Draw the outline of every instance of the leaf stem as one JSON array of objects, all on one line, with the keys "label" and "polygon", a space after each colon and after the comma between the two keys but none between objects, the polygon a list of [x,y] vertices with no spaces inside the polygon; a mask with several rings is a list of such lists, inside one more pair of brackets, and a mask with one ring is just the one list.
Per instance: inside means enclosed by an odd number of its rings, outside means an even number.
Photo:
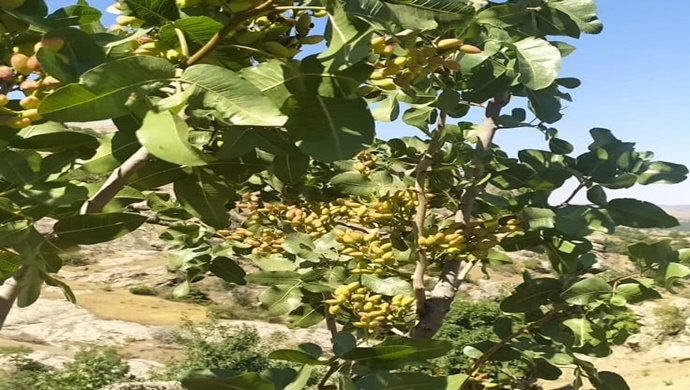
[{"label": "leaf stem", "polygon": [[561,207],[569,205],[569,204],[582,189],[586,187],[586,183],[582,181],[578,184],[578,185],[573,191],[568,198],[559,205]]}]

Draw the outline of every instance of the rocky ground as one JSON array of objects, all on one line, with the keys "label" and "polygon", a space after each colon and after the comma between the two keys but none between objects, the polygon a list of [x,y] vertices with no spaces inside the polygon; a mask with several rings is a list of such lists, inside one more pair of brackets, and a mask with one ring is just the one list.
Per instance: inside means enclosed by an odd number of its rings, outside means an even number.
[{"label": "rocky ground", "polygon": [[[176,276],[165,270],[166,256],[156,238],[162,227],[152,225],[109,245],[99,245],[84,248],[82,254],[88,265],[67,266],[59,273],[60,277],[73,287],[78,298],[76,305],[66,302],[58,289],[47,287],[38,302],[27,308],[13,310],[0,335],[0,347],[17,346],[29,347],[33,352],[28,357],[48,365],[58,367],[71,359],[72,354],[82,346],[90,345],[115,346],[127,356],[137,357],[129,360],[133,374],[143,376],[151,370],[162,367],[167,359],[179,353],[179,347],[171,344],[167,335],[180,324],[183,317],[197,322],[206,318],[207,308],[197,304],[171,301],[162,296],[133,295],[128,288],[136,286],[167,286]],[[596,367],[621,373],[635,390],[652,389],[686,390],[690,388],[690,299],[682,294],[632,307],[641,319],[642,332],[630,338],[625,346],[617,347],[613,356],[596,361]],[[257,321],[227,320],[231,324],[256,326],[262,336],[285,331],[292,340],[322,342],[329,339],[325,329],[291,330],[283,325]],[[474,276],[476,283],[466,284],[464,292],[470,299],[477,299],[500,293],[517,281],[512,270],[497,273],[491,281],[482,281],[479,274]],[[145,387],[126,387],[122,385],[109,388],[109,390],[179,390],[179,385],[172,383],[160,383]],[[232,302],[234,290],[214,289],[213,301]],[[568,383],[566,378],[558,382],[544,384],[547,389],[560,388]],[[660,307],[675,307],[668,312],[671,317],[660,315]],[[671,330],[668,326],[670,319],[675,324]],[[8,358],[0,355],[0,363]]]}]

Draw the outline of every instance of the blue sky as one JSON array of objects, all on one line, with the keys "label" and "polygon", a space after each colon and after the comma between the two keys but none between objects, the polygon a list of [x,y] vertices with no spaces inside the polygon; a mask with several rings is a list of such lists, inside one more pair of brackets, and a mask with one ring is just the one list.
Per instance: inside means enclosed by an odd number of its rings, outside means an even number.
[{"label": "blue sky", "polygon": [[[656,152],[656,159],[690,165],[690,52],[686,45],[690,38],[690,31],[687,27],[690,3],[686,1],[674,2],[672,7],[662,6],[658,2],[638,0],[598,0],[599,14],[604,23],[604,30],[600,35],[586,36],[573,43],[579,48],[564,60],[562,76],[581,78],[582,86],[570,92],[574,101],[569,103],[562,120],[554,125],[560,132],[561,137],[575,144],[577,152],[583,152],[590,141],[588,130],[594,127],[609,128],[620,140],[636,142],[638,150],[650,150]],[[690,180],[677,185],[636,186],[631,189],[610,192],[609,197],[633,197],[665,205],[690,204]],[[508,129],[500,131],[495,141],[511,153],[524,148],[546,148],[542,135],[531,129]],[[415,134],[415,130],[407,128],[402,123],[381,124],[378,131],[381,138]],[[91,0],[91,5],[102,10],[115,1]],[[77,2],[68,0],[48,1],[53,9]],[[553,196],[555,202],[566,197],[570,189],[566,188]],[[475,112],[470,119],[481,118],[481,112]],[[107,15],[107,24],[112,23],[113,15]]]}]

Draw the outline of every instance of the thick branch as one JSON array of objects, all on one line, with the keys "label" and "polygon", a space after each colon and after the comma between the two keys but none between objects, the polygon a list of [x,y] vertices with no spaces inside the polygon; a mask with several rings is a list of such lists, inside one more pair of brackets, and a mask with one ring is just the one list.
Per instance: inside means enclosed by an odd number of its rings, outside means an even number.
[{"label": "thick branch", "polygon": [[[460,285],[474,266],[474,262],[463,262],[455,260],[445,262],[437,283],[430,293],[418,322],[411,332],[411,337],[415,338],[424,339],[433,337],[441,326],[445,317],[449,310]],[[497,122],[502,107],[507,103],[506,99],[495,98],[486,105],[485,118],[479,130],[479,140],[475,149],[480,152],[489,150],[498,127]],[[461,199],[461,210],[457,213],[455,218],[457,222],[469,222],[471,218],[475,200],[480,192],[479,186],[473,186],[465,190]],[[470,172],[468,179],[479,180],[483,175],[485,170],[481,156],[474,159],[474,167]]]},{"label": "thick branch", "polygon": [[421,159],[415,170],[415,190],[417,194],[418,203],[413,223],[413,228],[415,243],[413,247],[416,258],[416,267],[412,277],[412,281],[417,305],[417,312],[420,317],[423,313],[425,307],[426,293],[424,278],[428,263],[425,251],[419,249],[417,243],[420,237],[425,236],[424,223],[427,215],[428,207],[428,202],[426,198],[426,189],[427,171],[432,165],[434,160],[434,156],[442,146],[446,122],[446,113],[440,112],[437,129],[433,133],[428,147]]},{"label": "thick branch", "polygon": [[19,293],[19,283],[22,277],[29,267],[25,265],[12,277],[7,279],[0,288],[0,328],[1,330],[6,320]]},{"label": "thick branch", "polygon": [[106,204],[112,200],[116,194],[122,190],[129,178],[149,160],[151,154],[143,147],[138,150],[110,175],[98,191],[89,199],[83,204],[80,210],[80,214],[86,214],[100,212]]}]

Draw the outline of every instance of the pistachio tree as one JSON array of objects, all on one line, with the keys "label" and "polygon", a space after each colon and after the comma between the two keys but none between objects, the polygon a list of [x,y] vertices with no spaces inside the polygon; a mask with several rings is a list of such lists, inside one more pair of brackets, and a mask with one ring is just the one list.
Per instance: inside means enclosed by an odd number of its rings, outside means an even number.
[{"label": "pistachio tree", "polygon": [[[601,128],[590,129],[592,144],[580,155],[555,127],[580,80],[560,75],[561,61],[576,49],[564,41],[603,31],[592,0],[515,0],[498,3],[475,0],[304,0],[119,0],[107,10],[118,15],[116,26],[102,26],[102,13],[83,0],[50,13],[44,0],[0,0],[0,43],[0,280],[4,280],[0,303],[0,325],[15,301],[22,308],[38,300],[43,284],[60,287],[72,302],[78,297],[56,275],[62,265],[61,255],[80,246],[111,241],[138,229],[148,218],[130,205],[142,202],[169,226],[160,237],[170,243],[170,267],[185,276],[173,294],[184,297],[197,281],[212,274],[230,283],[267,286],[258,298],[266,317],[284,317],[292,327],[326,326],[332,337],[331,352],[311,343],[268,355],[288,366],[259,373],[237,373],[212,368],[183,374],[186,388],[300,389],[321,365],[318,389],[446,389],[526,388],[572,371],[576,388],[586,379],[597,389],[628,389],[620,375],[599,370],[580,356],[604,357],[625,334],[614,314],[639,301],[659,297],[658,288],[672,289],[679,279],[690,275],[690,251],[673,249],[668,241],[635,244],[629,248],[630,271],[609,274],[596,265],[591,234],[613,234],[617,227],[670,228],[679,222],[653,203],[614,195],[616,190],[636,185],[673,184],[686,179],[686,167],[661,160]],[[553,272],[548,276],[522,273],[522,282],[500,302],[505,318],[495,324],[495,338],[464,347],[473,364],[452,374],[435,371],[433,361],[451,350],[449,342],[433,339],[472,268],[512,263],[511,253],[523,249],[547,254]],[[512,156],[494,142],[497,132],[524,127],[543,134],[544,142]],[[417,136],[378,140],[375,129],[382,122],[393,122],[417,132]],[[117,131],[98,138],[66,124],[110,120]],[[521,367],[498,376],[485,371],[491,362],[512,362]],[[578,183],[568,199],[554,200],[553,193],[571,181]],[[480,124],[462,120],[475,110],[484,114]],[[588,201],[574,203],[581,192]]]}]

